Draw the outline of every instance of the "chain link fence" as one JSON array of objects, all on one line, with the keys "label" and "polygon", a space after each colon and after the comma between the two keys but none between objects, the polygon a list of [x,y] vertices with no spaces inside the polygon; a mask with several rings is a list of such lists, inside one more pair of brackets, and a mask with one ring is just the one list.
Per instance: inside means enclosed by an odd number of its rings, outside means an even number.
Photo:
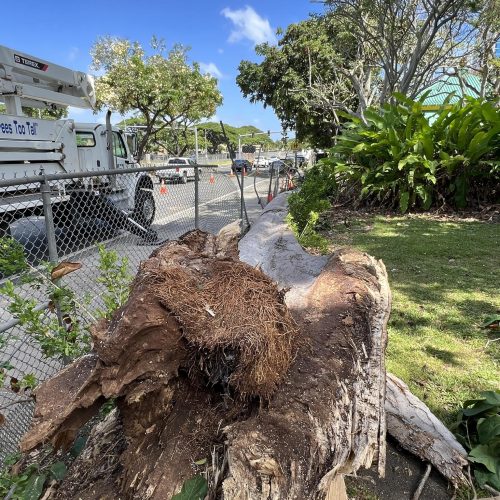
[{"label": "chain link fence", "polygon": [[[229,223],[239,219],[248,224],[245,196],[256,194],[259,205],[263,207],[281,191],[295,188],[297,181],[297,172],[283,164],[268,168],[255,168],[248,172],[233,172],[231,168],[206,165],[190,166],[167,166],[34,176],[13,180],[0,180],[0,288],[11,282],[12,294],[24,303],[28,300],[39,321],[39,331],[31,331],[16,313],[13,296],[0,289],[0,463],[10,454],[16,452],[21,438],[30,426],[34,407],[33,398],[25,391],[22,382],[27,377],[39,383],[49,378],[64,366],[74,354],[52,356],[48,354],[44,339],[40,340],[45,325],[58,325],[70,332],[74,325],[84,326],[94,323],[106,306],[106,287],[101,279],[102,249],[112,252],[124,267],[122,271],[130,278],[135,275],[141,261],[147,258],[157,246],[195,228],[214,233]],[[54,285],[58,291],[71,290],[76,306],[69,319],[54,305]],[[78,269],[51,282],[50,269],[64,262],[71,262]]]},{"label": "chain link fence", "polygon": [[[79,264],[79,269],[55,281],[73,292],[78,309],[72,322],[89,324],[93,322],[99,309],[105,307],[103,300],[105,289],[99,278],[100,255],[99,247],[114,251],[119,259],[125,257],[126,272],[133,277],[141,260],[145,260],[160,243],[176,239],[184,233],[195,228],[215,233],[228,223],[246,217],[239,178],[231,175],[231,169],[200,165],[196,167],[171,166],[35,176],[10,181],[0,180],[0,287],[11,282],[16,296],[32,302],[33,309],[43,311],[41,322],[51,320],[58,314],[44,284],[47,261],[53,266],[64,261]],[[31,374],[39,384],[64,366],[65,356],[48,356],[41,346],[20,322],[12,308],[12,297],[0,293],[0,378],[3,382],[0,392],[0,462],[16,450],[20,439],[29,427],[33,410],[33,399],[28,397],[19,381]],[[64,325],[65,318],[58,317],[59,323]],[[26,275],[36,279],[27,281]],[[247,180],[246,189],[251,187]]]}]

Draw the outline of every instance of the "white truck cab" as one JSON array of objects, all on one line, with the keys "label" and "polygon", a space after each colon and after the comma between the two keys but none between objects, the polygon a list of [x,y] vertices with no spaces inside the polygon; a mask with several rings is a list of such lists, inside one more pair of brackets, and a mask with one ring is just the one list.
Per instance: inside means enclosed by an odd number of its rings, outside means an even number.
[{"label": "white truck cab", "polygon": [[[32,184],[20,185],[18,180],[44,174],[68,174],[67,179],[56,181],[51,203],[57,208],[60,204],[78,203],[80,215],[85,209],[84,199],[94,202],[111,203],[116,209],[116,218],[123,220],[127,217],[135,229],[146,232],[154,220],[155,208],[153,193],[153,181],[148,173],[139,171],[140,167],[129,150],[124,132],[111,126],[109,111],[106,124],[88,123],[77,123],[70,119],[46,120],[24,116],[22,107],[40,108],[70,106],[93,110],[96,104],[93,78],[89,75],[62,67],[0,45],[0,101],[5,104],[7,114],[0,114],[0,182],[0,233],[14,219],[40,211],[42,204],[40,194]],[[108,175],[99,175],[99,171],[121,170],[134,167],[139,172]],[[94,177],[77,176],[87,172],[96,172]],[[114,210],[107,208],[108,215]],[[8,186],[10,180],[16,185]]]}]

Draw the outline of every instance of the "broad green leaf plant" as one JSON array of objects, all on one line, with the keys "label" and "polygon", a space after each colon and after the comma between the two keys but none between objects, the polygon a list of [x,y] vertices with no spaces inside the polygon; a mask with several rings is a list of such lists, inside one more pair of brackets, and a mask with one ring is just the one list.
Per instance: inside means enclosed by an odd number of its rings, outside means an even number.
[{"label": "broad green leaf plant", "polygon": [[458,417],[453,429],[458,439],[468,452],[468,457],[473,466],[475,479],[481,487],[488,485],[496,490],[500,490],[500,391],[486,391],[481,393],[479,399],[465,401],[463,409],[459,412]]},{"label": "broad green leaf plant", "polygon": [[387,104],[378,109],[368,109],[365,114],[366,123],[352,117],[336,146],[331,149],[327,162],[340,188],[346,190],[356,186],[359,197],[365,201],[388,207],[399,206],[400,211],[404,213],[413,208],[428,210],[431,206],[444,204],[456,208],[464,208],[473,202],[494,202],[499,193],[494,190],[500,181],[500,110],[490,101],[467,98],[450,105],[451,94],[432,124],[425,114],[422,102],[426,96],[419,101],[413,101],[396,92],[393,104]]}]

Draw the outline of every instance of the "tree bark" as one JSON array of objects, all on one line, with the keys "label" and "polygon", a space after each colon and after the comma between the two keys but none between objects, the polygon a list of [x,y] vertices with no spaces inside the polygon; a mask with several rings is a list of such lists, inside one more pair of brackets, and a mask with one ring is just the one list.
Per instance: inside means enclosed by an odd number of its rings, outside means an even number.
[{"label": "tree bark", "polygon": [[408,386],[394,375],[387,373],[387,389],[385,406],[386,410],[388,432],[406,449],[423,460],[429,462],[445,477],[455,486],[466,484],[467,480],[462,470],[467,464],[467,453],[448,429],[436,418],[425,404],[410,392]]},{"label": "tree bark", "polygon": [[[206,474],[210,498],[241,499],[298,499],[337,498],[344,493],[343,475],[371,465],[377,458],[383,476],[385,456],[385,365],[386,326],[390,308],[390,292],[383,263],[355,250],[345,249],[327,257],[313,257],[302,250],[284,222],[287,197],[281,196],[265,210],[257,223],[240,242],[238,259],[236,226],[224,229],[218,237],[195,231],[156,250],[140,268],[127,303],[110,322],[97,324],[92,331],[96,352],[74,363],[37,389],[36,424],[23,441],[25,451],[47,441],[60,446],[69,446],[79,426],[97,410],[103,398],[116,397],[118,412],[111,432],[121,440],[104,474],[98,453],[86,452],[77,460],[61,486],[58,499],[107,497],[169,499],[195,473]],[[253,369],[273,352],[277,361],[262,381]],[[236,326],[235,335],[223,349],[212,348],[206,339],[226,334]],[[252,364],[242,362],[245,342],[254,346]],[[228,280],[212,300],[207,292],[223,280]],[[234,296],[244,298],[233,308],[227,306]],[[280,348],[290,342],[290,361]],[[270,331],[267,317],[270,308],[274,315]]]}]

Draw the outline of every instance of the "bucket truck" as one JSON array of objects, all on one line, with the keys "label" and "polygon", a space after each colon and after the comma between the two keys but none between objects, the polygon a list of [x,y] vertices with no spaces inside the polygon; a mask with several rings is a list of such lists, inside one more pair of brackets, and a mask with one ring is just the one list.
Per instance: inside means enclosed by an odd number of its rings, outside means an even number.
[{"label": "bucket truck", "polygon": [[[69,69],[7,47],[0,46],[0,103],[4,103],[5,113],[0,112],[0,234],[8,232],[10,223],[17,218],[43,214],[39,183],[33,182],[33,177],[45,174],[51,188],[51,202],[56,224],[76,224],[89,212],[120,229],[125,229],[141,236],[151,236],[150,226],[155,216],[155,202],[153,194],[153,182],[149,174],[141,169],[129,150],[127,138],[122,131],[111,126],[109,110],[105,124],[95,123],[78,123],[71,119],[48,120],[25,116],[22,108],[53,109],[68,106],[92,110],[96,107],[94,80],[91,75]],[[133,173],[119,172],[125,168],[137,170]],[[109,175],[111,170],[116,171],[119,175]],[[61,179],[51,174],[63,174]],[[26,184],[20,184],[21,179],[27,179]],[[91,177],[87,172],[96,172]]]}]

